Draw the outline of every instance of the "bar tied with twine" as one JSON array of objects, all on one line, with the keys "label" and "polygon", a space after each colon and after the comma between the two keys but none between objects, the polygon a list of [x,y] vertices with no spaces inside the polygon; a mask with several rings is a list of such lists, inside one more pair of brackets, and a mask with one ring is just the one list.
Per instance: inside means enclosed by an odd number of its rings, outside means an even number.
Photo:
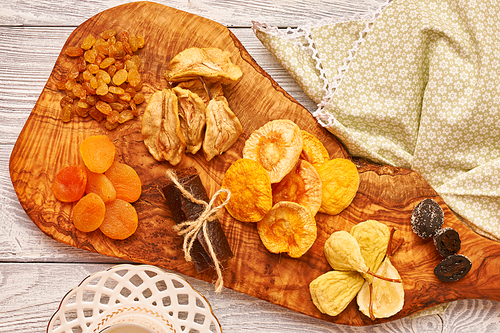
[{"label": "bar tied with twine", "polygon": [[215,286],[217,292],[221,290],[223,285],[223,280],[221,267],[222,263],[233,257],[229,244],[220,224],[216,217],[216,212],[226,205],[230,197],[230,193],[225,201],[220,205],[214,207],[214,203],[221,192],[229,192],[224,189],[219,190],[209,202],[206,191],[196,171],[192,167],[175,172],[168,170],[166,174],[168,183],[162,190],[168,206],[175,222],[174,231],[184,237],[183,248],[186,261],[193,262],[198,272],[202,272],[210,268],[214,268],[218,276]]}]

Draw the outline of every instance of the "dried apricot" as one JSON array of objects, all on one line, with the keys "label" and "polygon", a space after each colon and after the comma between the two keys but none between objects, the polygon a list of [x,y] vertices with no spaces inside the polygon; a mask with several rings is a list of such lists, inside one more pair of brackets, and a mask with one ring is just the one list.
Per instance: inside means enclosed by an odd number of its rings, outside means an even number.
[{"label": "dried apricot", "polygon": [[114,145],[109,138],[105,135],[97,135],[91,136],[83,140],[80,146],[80,153],[85,164],[90,171],[98,173],[102,173],[106,171],[112,164],[114,160],[116,150]]},{"label": "dried apricot", "polygon": [[322,203],[319,212],[335,215],[339,213],[350,205],[356,194],[359,186],[359,175],[356,166],[349,160],[341,158],[336,158],[323,163],[314,165],[322,180],[323,187],[322,196]]},{"label": "dried apricot", "polygon": [[112,201],[116,199],[116,191],[111,181],[104,174],[100,173],[96,173],[89,171],[87,172],[88,178],[87,183],[85,191],[87,194],[92,193],[97,194],[101,198],[104,203]]},{"label": "dried apricot", "polygon": [[300,129],[295,123],[289,120],[280,119],[271,121],[267,123],[252,133],[246,142],[243,151],[243,157],[258,161],[268,172],[272,183],[277,183],[287,174],[292,170],[299,158],[303,144]]},{"label": "dried apricot", "polygon": [[315,164],[320,164],[325,162],[329,160],[329,153],[319,139],[315,136],[307,131],[301,130],[301,134],[303,143],[303,151],[306,153],[310,163]]},{"label": "dried apricot", "polygon": [[317,237],[317,231],[316,222],[309,209],[304,206],[291,202],[282,201],[278,203],[266,214],[262,220],[257,223],[257,227],[260,238],[266,248],[273,253],[279,253],[286,252],[290,257],[297,258],[303,255],[313,244]]},{"label": "dried apricot", "polygon": [[66,202],[71,202],[78,201],[84,194],[87,181],[87,174],[84,166],[80,165],[72,165],[64,168],[57,174],[54,180],[52,187],[55,196],[59,201]]},{"label": "dried apricot", "polygon": [[86,232],[90,232],[96,230],[102,223],[104,219],[105,215],[105,204],[99,195],[93,193],[89,193],[79,200],[74,207],[72,215],[75,228],[81,231]]},{"label": "dried apricot", "polygon": [[138,175],[135,170],[131,167],[125,164],[115,161],[108,169],[104,174],[110,181],[113,185],[116,191],[116,198],[121,199],[128,202],[134,202],[138,200],[141,194],[142,190],[142,186],[141,181]]},{"label": "dried apricot", "polygon": [[129,203],[121,199],[117,199],[106,204],[105,218],[99,228],[107,237],[120,240],[127,238],[135,232],[138,226],[138,217],[135,208]]},{"label": "dried apricot", "polygon": [[[253,160],[244,158],[236,161],[229,167],[224,176],[222,183],[222,188],[228,189],[231,193],[229,203],[225,206],[227,210],[235,219],[245,222],[256,222],[262,219],[272,207],[272,198],[270,178],[266,170],[257,162]],[[221,200],[226,200],[226,194],[221,192]]]},{"label": "dried apricot", "polygon": [[310,209],[312,215],[315,216],[321,206],[322,196],[322,182],[318,173],[312,164],[304,160],[299,160],[295,168],[278,183],[272,184],[273,205],[281,201],[289,201],[298,203]]}]

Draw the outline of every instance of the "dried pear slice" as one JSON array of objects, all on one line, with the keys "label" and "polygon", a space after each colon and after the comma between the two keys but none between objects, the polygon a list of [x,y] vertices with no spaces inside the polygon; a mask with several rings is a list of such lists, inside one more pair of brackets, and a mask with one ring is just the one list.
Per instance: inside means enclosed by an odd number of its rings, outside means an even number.
[{"label": "dried pear slice", "polygon": [[195,79],[200,76],[212,79],[220,80],[222,84],[228,84],[237,80],[242,76],[242,72],[240,68],[231,62],[230,57],[230,53],[217,48],[201,48],[193,47],[184,50],[178,54],[170,61],[168,69],[165,74],[166,81],[175,82],[180,82]]},{"label": "dried pear slice", "polygon": [[333,269],[343,271],[356,271],[361,273],[365,273],[369,270],[361,253],[359,245],[354,237],[346,231],[342,230],[332,233],[325,243],[324,250],[325,255],[328,262]]},{"label": "dried pear slice", "polygon": [[[225,96],[220,82],[206,80],[206,86],[208,89],[208,91],[206,90],[205,87],[200,79],[195,79],[187,81],[180,82],[177,87],[189,90],[194,93],[198,95],[203,101],[207,106],[211,98],[215,98],[221,96]],[[210,96],[208,92],[209,90]]]},{"label": "dried pear slice", "polygon": [[307,131],[301,130],[301,134],[303,142],[303,150],[306,154],[309,162],[313,164],[320,164],[325,162],[329,160],[329,153],[319,139],[315,136]]},{"label": "dried pear slice", "polygon": [[354,298],[363,285],[364,279],[359,273],[352,271],[330,271],[318,277],[310,283],[309,288],[312,300],[318,310],[331,316],[335,316],[341,313],[349,304]]},{"label": "dried pear slice", "polygon": [[141,128],[144,143],[148,150],[155,160],[160,161],[162,160],[161,149],[163,148],[160,146],[159,139],[162,119],[163,117],[163,95],[162,91],[157,91],[152,94],[144,112],[142,122],[142,130]]},{"label": "dried pear slice", "polygon": [[322,198],[322,204],[318,212],[326,213],[332,215],[337,215],[350,205],[356,194],[359,186],[359,174],[355,165],[349,160],[342,158],[336,158],[320,164],[314,164],[322,180],[323,187]]},{"label": "dried pear slice", "polygon": [[252,133],[246,142],[243,151],[243,157],[252,159],[259,162],[269,173],[272,184],[280,181],[293,169],[297,162],[301,153],[303,144],[300,129],[295,123],[289,120],[280,119],[271,121],[267,123]]},{"label": "dried pear slice", "polygon": [[[370,285],[368,281],[366,281],[357,296],[357,301],[360,311],[368,317],[372,317],[370,314],[370,300],[373,308],[371,310],[374,318],[388,318],[399,312],[403,308],[404,302],[404,290],[403,283],[395,283],[382,280],[378,278],[373,278],[370,296]],[[397,270],[392,264],[388,256],[386,257],[375,274],[385,277],[402,280]]]},{"label": "dried pear slice", "polygon": [[278,203],[266,214],[262,220],[257,223],[257,227],[260,238],[266,248],[273,253],[279,253],[286,252],[290,257],[295,258],[301,257],[305,253],[306,253],[313,244],[317,236],[317,231],[316,222],[309,209],[303,206],[293,202],[282,201]]},{"label": "dried pear slice", "polygon": [[[222,188],[228,189],[231,193],[230,199],[226,207],[227,211],[236,219],[243,222],[256,222],[262,219],[272,207],[272,200],[271,185],[268,173],[258,162],[250,159],[239,159],[232,164],[225,173],[222,183]],[[226,193],[222,192],[220,196],[222,201],[227,199]]]},{"label": "dried pear slice", "polygon": [[180,126],[180,122],[178,114],[178,99],[174,92],[170,89],[162,89],[163,101],[163,114],[160,131],[159,140],[161,148],[161,155],[164,160],[175,166],[181,161],[185,151],[186,145]]},{"label": "dried pear slice", "polygon": [[[361,254],[365,260],[366,265],[372,272],[376,272],[386,255],[391,232],[388,227],[384,224],[374,220],[368,220],[358,224],[351,228],[350,234],[355,238],[360,248]],[[367,273],[362,276],[370,282],[372,281],[373,277]]]},{"label": "dried pear slice", "polygon": [[315,216],[321,206],[322,194],[322,185],[321,178],[312,164],[304,160],[299,160],[295,168],[289,173],[278,183],[272,184],[273,205],[281,201],[289,201],[298,203],[308,208],[313,216]]}]

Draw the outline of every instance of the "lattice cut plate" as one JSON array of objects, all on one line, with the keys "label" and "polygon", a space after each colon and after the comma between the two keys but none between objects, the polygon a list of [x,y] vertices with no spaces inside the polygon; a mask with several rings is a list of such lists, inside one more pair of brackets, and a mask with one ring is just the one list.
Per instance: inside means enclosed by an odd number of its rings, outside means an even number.
[{"label": "lattice cut plate", "polygon": [[148,265],[134,265],[126,264],[112,267],[108,270],[93,274],[84,279],[80,285],[72,290],[63,298],[58,309],[48,324],[47,333],[97,333],[109,325],[124,322],[132,322],[148,327],[157,333],[222,333],[220,324],[213,313],[209,302],[185,280],[176,274],[168,273],[156,267]]}]

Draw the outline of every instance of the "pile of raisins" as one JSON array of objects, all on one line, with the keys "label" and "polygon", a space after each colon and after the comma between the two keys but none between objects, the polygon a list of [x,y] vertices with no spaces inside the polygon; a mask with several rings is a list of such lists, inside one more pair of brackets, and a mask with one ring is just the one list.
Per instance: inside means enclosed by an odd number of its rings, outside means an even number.
[{"label": "pile of raisins", "polygon": [[76,63],[70,68],[65,77],[57,83],[57,88],[67,94],[60,100],[61,112],[61,121],[70,122],[74,114],[83,118],[90,116],[100,122],[105,120],[104,128],[111,130],[139,115],[137,106],[145,101],[144,95],[140,92],[142,88],[142,83],[139,71],[141,60],[136,52],[144,47],[145,41],[141,35],[131,35],[125,30],[118,35],[114,29],[110,29],[103,32],[96,38],[90,33],[79,46],[72,46],[65,49],[65,54],[70,57],[76,59]]}]

